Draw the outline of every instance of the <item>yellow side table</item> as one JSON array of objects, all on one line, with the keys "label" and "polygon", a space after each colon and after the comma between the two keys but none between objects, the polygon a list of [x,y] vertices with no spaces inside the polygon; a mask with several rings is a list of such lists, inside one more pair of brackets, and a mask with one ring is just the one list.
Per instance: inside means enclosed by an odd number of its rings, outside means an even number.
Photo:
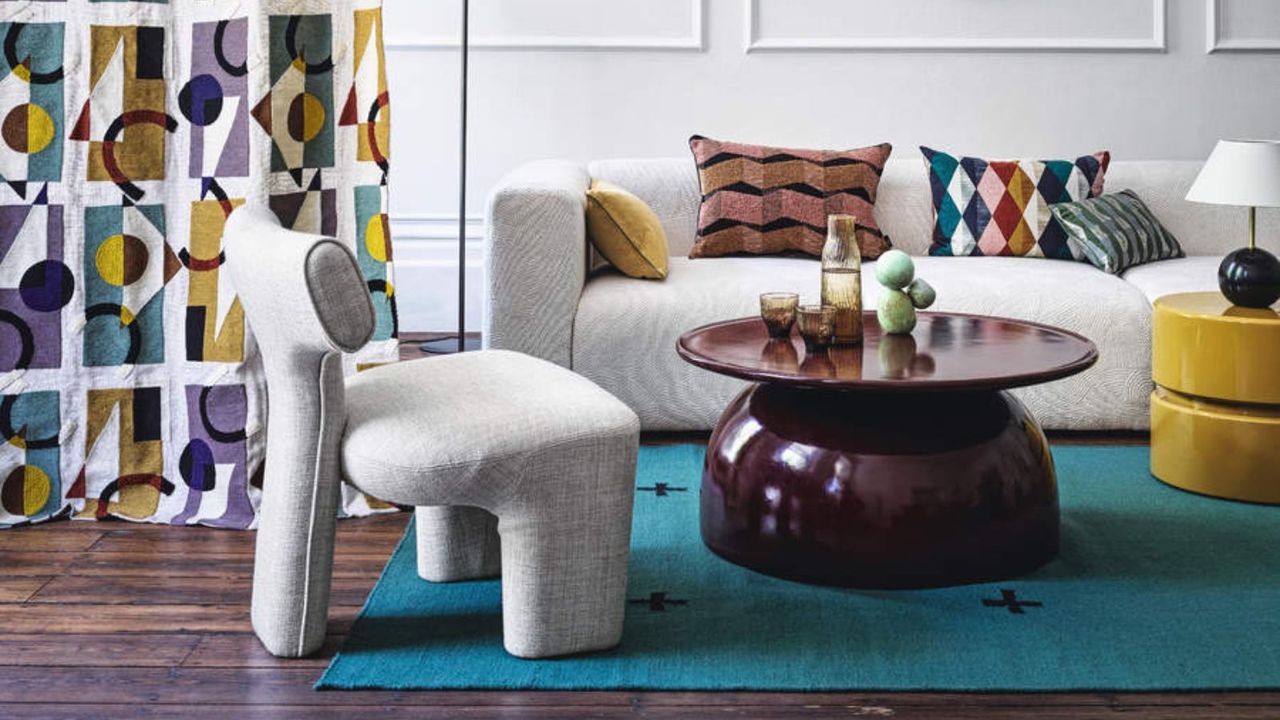
[{"label": "yellow side table", "polygon": [[1251,309],[1232,306],[1219,292],[1169,294],[1153,303],[1153,379],[1156,385],[1151,400],[1151,472],[1163,482],[1190,491],[1220,497],[1280,505],[1280,314],[1274,309]]}]

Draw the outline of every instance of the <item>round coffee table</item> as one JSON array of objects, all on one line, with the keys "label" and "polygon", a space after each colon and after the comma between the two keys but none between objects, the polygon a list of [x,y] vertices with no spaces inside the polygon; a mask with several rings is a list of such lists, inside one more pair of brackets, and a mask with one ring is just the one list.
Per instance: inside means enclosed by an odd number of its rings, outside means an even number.
[{"label": "round coffee table", "polygon": [[768,574],[812,583],[871,588],[931,587],[1002,579],[1023,574],[1056,557],[1060,538],[1055,468],[1044,434],[1031,413],[1005,389],[1051,381],[1084,371],[1098,359],[1096,347],[1085,337],[1049,326],[1002,318],[925,312],[911,336],[883,335],[873,312],[864,314],[864,344],[807,354],[798,336],[771,341],[760,318],[748,318],[711,324],[685,333],[676,344],[681,358],[707,370],[755,382],[730,403],[713,432],[707,449],[701,495],[701,532],[706,546],[729,561]]}]

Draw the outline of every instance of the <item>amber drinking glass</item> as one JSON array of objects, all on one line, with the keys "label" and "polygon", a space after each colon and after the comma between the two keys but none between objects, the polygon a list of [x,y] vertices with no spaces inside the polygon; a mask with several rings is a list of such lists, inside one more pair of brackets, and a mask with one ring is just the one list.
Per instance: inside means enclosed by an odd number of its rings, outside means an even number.
[{"label": "amber drinking glass", "polygon": [[797,314],[797,325],[808,352],[817,352],[825,349],[831,344],[835,328],[836,309],[829,306],[813,305],[807,305],[798,307]]},{"label": "amber drinking glass", "polygon": [[788,338],[795,320],[799,297],[797,293],[773,292],[760,294],[760,309],[762,319],[766,326],[769,336],[775,338]]},{"label": "amber drinking glass", "polygon": [[770,338],[761,350],[761,362],[770,369],[777,371],[794,372],[799,363],[799,356],[796,348],[789,337],[785,338]]}]

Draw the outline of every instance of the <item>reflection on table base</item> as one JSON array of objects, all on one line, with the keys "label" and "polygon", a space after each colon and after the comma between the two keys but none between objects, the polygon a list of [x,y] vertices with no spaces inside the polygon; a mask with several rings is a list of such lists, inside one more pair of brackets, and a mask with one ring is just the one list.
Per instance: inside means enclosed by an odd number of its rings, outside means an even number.
[{"label": "reflection on table base", "polygon": [[701,496],[701,532],[707,546],[727,560],[771,575],[814,583],[871,588],[931,587],[1003,579],[1027,573],[1057,556],[1059,537],[1058,501],[1053,462],[1042,430],[1023,405],[1005,391],[886,393],[817,390],[767,384],[750,386],[730,404],[713,433],[707,453]]}]

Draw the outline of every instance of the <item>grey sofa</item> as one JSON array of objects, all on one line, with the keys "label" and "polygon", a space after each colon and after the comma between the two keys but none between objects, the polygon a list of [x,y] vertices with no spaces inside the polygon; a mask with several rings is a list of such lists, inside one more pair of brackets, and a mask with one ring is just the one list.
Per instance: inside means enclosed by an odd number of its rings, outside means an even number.
[{"label": "grey sofa", "polygon": [[[487,271],[483,333],[489,347],[517,350],[566,366],[596,382],[635,409],[645,430],[708,430],[743,383],[692,367],[679,359],[673,347],[680,333],[708,322],[756,314],[759,292],[790,289],[816,301],[819,268],[815,260],[776,257],[686,258],[695,234],[700,195],[695,167],[691,159],[598,160],[585,166],[567,161],[540,161],[518,168],[503,180],[488,200],[486,234]],[[1244,237],[1245,214],[1228,208],[1190,203],[1183,198],[1201,163],[1172,161],[1113,162],[1105,180],[1108,193],[1132,187],[1180,241],[1189,257],[1136,267],[1117,278],[1084,263],[1032,258],[928,258],[932,219],[930,192],[922,160],[890,160],[882,178],[876,206],[877,219],[895,246],[917,257],[917,269],[939,290],[935,309],[999,315],[1048,323],[1084,334],[1098,345],[1101,357],[1094,369],[1072,378],[1015,392],[1048,429],[1145,429],[1149,426],[1151,300],[1166,293],[1216,289],[1217,262]],[[629,279],[606,267],[593,270],[583,222],[584,195],[592,177],[607,179],[637,194],[654,208],[669,238],[670,268],[666,281]],[[875,282],[864,282],[864,303],[874,308],[878,289]]]}]

